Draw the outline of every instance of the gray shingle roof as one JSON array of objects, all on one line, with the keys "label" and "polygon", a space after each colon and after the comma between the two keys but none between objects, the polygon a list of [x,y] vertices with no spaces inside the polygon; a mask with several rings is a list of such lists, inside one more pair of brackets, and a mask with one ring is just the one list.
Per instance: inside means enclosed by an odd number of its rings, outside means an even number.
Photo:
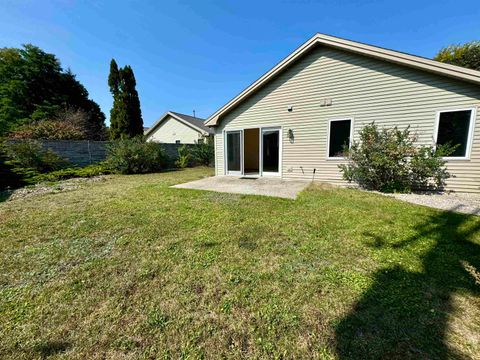
[{"label": "gray shingle roof", "polygon": [[171,111],[171,113],[181,118],[188,123],[201,129],[210,134],[213,134],[214,132],[211,128],[205,125],[205,123],[206,119],[204,119],[187,115]]}]

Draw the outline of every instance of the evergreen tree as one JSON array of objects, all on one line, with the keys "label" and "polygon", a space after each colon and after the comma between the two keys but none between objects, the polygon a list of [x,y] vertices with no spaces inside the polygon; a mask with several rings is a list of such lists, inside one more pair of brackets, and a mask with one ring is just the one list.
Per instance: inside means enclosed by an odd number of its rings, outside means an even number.
[{"label": "evergreen tree", "polygon": [[133,71],[129,65],[119,69],[117,64],[113,58],[110,65],[110,72],[108,82],[113,98],[113,106],[110,115],[110,135],[112,139],[118,139],[132,137],[139,135],[143,135],[143,121],[141,115],[140,103],[136,87],[136,83]]},{"label": "evergreen tree", "polygon": [[136,82],[134,74],[132,68],[128,65],[122,69],[122,76],[123,80],[126,105],[126,108],[129,120],[129,135],[132,137],[140,135],[143,135],[143,121],[141,113],[140,102],[137,90],[136,89]]},{"label": "evergreen tree", "polygon": [[125,104],[122,98],[122,93],[121,74],[116,61],[112,58],[110,65],[110,73],[108,79],[108,84],[113,97],[113,104],[112,108],[110,112],[110,139],[119,139],[127,136],[128,132],[126,111],[125,110]]}]

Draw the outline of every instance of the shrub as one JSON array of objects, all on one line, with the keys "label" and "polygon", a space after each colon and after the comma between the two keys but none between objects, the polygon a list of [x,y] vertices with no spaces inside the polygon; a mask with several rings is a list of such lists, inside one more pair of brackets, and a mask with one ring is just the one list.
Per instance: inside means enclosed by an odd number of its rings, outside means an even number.
[{"label": "shrub", "polygon": [[19,187],[25,184],[24,180],[23,180],[22,176],[14,171],[14,166],[8,163],[8,157],[6,153],[6,146],[4,143],[0,143],[0,191],[10,188],[14,188]]},{"label": "shrub", "polygon": [[109,174],[110,172],[107,168],[104,163],[97,163],[82,167],[71,167],[58,170],[50,172],[45,174],[41,174],[34,177],[34,182],[55,181],[66,180],[66,179],[79,177],[84,178],[92,177],[102,175]]},{"label": "shrub", "polygon": [[181,168],[185,168],[190,165],[191,165],[192,158],[192,154],[190,149],[185,144],[178,148],[178,156],[176,161],[175,162],[176,167]]},{"label": "shrub", "polygon": [[68,107],[57,111],[47,119],[43,118],[46,114],[41,115],[38,120],[32,122],[18,127],[7,136],[11,139],[34,139],[57,140],[84,140],[88,139],[95,140],[103,140],[107,138],[106,127],[102,124],[92,124],[90,121],[94,115],[92,113],[78,108]]},{"label": "shrub", "polygon": [[75,124],[67,122],[54,120],[45,120],[21,126],[8,135],[10,139],[38,139],[61,140],[81,140],[86,138],[86,134],[81,127]]},{"label": "shrub", "polygon": [[39,143],[32,140],[13,143],[11,142],[4,143],[5,151],[7,158],[6,164],[12,166],[12,171],[22,177],[25,182],[32,182],[34,177],[39,174],[46,173],[52,171],[58,170],[69,164],[54,152],[48,149],[43,149]]},{"label": "shrub", "polygon": [[345,180],[359,184],[363,188],[385,192],[409,192],[413,190],[437,190],[443,188],[450,175],[445,168],[445,162],[442,157],[447,156],[453,152],[454,148],[446,146],[438,146],[436,150],[433,146],[422,146],[418,147],[414,145],[416,138],[411,133],[409,128],[400,131],[397,127],[390,129],[380,129],[373,123],[364,127],[360,133],[360,142],[354,141],[350,149],[344,149],[349,163],[340,165],[339,166]]},{"label": "shrub", "polygon": [[166,166],[165,165],[168,159],[161,144],[150,142],[144,142],[141,137],[130,139],[123,139],[111,143],[108,148],[108,153],[106,161],[106,167],[111,171],[115,173],[126,174],[131,174],[146,173],[159,171]]},{"label": "shrub", "polygon": [[213,163],[214,157],[214,149],[213,138],[207,138],[206,142],[196,144],[191,148],[191,152],[194,163],[198,165],[203,165],[208,166]]}]

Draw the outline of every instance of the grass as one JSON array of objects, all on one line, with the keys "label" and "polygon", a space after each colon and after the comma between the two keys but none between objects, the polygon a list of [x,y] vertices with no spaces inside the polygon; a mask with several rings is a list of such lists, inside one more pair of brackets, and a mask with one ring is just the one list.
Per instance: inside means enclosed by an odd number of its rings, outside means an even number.
[{"label": "grass", "polygon": [[480,358],[480,285],[475,284],[472,267],[480,269],[480,218],[439,211],[356,190],[311,186],[295,200],[173,189],[168,186],[212,174],[210,169],[198,168],[178,172],[133,176],[113,176],[104,182],[92,183],[72,191],[37,196],[0,203],[0,358],[221,358],[294,358],[355,359],[366,358],[413,359]]}]

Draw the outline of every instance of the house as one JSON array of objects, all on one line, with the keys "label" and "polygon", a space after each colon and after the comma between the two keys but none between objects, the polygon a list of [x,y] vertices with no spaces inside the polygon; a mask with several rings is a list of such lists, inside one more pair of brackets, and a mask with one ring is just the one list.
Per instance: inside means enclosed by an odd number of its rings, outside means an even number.
[{"label": "house", "polygon": [[203,119],[171,111],[167,111],[145,132],[146,140],[163,143],[191,144],[203,142],[205,138],[213,134],[213,130],[205,125],[205,119]]},{"label": "house", "polygon": [[460,144],[455,153],[448,158],[447,168],[453,176],[447,183],[447,189],[468,192],[480,192],[480,126],[474,126],[479,121],[477,108],[480,104],[480,72],[438,62],[433,60],[322,34],[317,34],[310,39],[208,118],[206,124],[215,130],[215,175],[277,176],[286,179],[311,179],[345,185],[337,165],[346,162],[341,153],[342,146],[358,138],[359,130],[368,123],[374,122],[381,127],[409,126],[417,134],[419,145],[451,142]]}]

